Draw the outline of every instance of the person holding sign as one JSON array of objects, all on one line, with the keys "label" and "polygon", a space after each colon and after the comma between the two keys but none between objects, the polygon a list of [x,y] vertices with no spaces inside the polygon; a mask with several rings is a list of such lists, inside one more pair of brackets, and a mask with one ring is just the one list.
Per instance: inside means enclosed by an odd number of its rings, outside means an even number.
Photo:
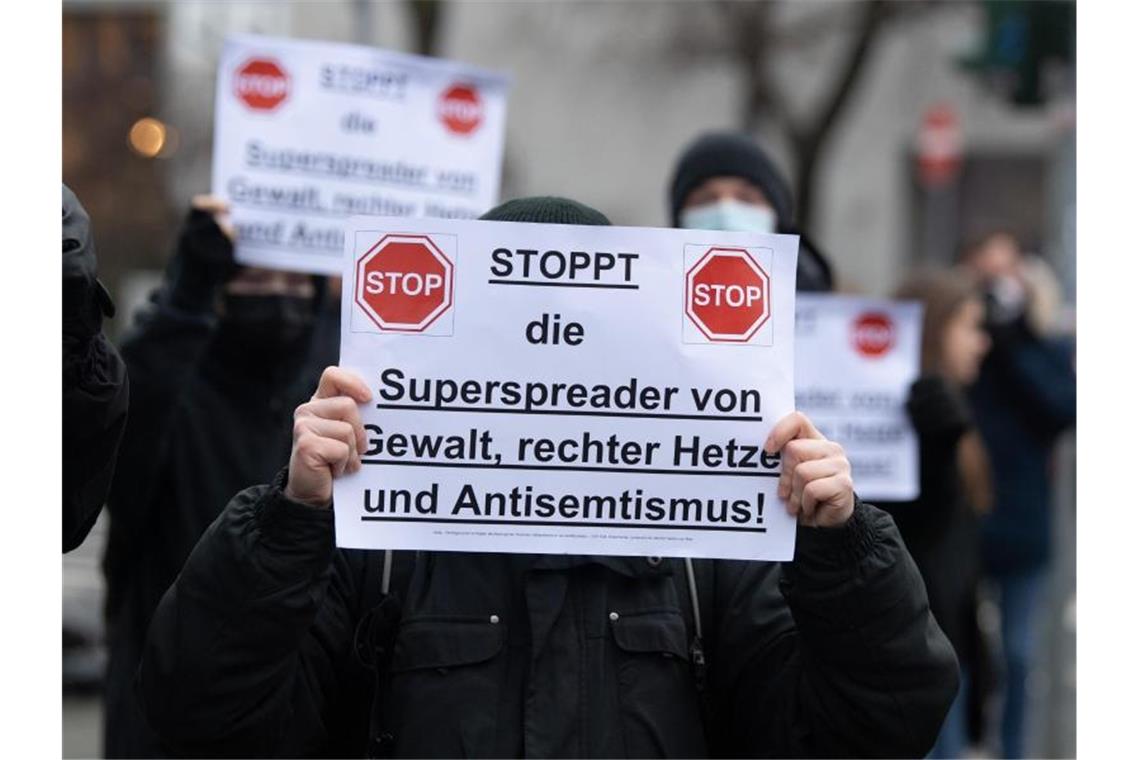
[{"label": "person holding sign", "polygon": [[123,343],[122,353],[132,379],[132,405],[109,498],[110,534],[103,562],[108,591],[106,611],[110,655],[105,694],[105,754],[110,757],[155,757],[162,751],[138,708],[132,685],[150,616],[193,547],[227,498],[236,490],[271,477],[288,448],[292,409],[307,395],[322,366],[335,356],[335,344],[312,345],[323,282],[309,275],[235,265],[225,203],[200,195],[194,203],[159,291]]},{"label": "person holding sign", "polygon": [[833,290],[833,277],[829,262],[797,227],[791,190],[772,160],[751,138],[742,134],[711,132],[698,136],[683,152],[674,169],[669,196],[672,226],[694,229],[769,232],[793,232],[801,236],[797,266],[796,290],[807,292],[829,291]]},{"label": "person holding sign", "polygon": [[[462,551],[385,552],[334,548],[333,483],[360,471],[367,444],[361,409],[375,398],[364,379],[340,367],[329,367],[311,400],[296,408],[290,464],[269,483],[238,493],[203,537],[155,614],[138,680],[149,720],[170,748],[192,755],[391,756],[781,756],[922,755],[929,749],[957,685],[955,655],[929,612],[922,582],[889,516],[856,498],[845,453],[798,413],[776,422],[763,448],[783,457],[778,491],[800,523],[793,560],[788,563],[603,556],[470,553]],[[570,201],[523,199],[492,209],[484,219],[607,225],[603,214]]]}]

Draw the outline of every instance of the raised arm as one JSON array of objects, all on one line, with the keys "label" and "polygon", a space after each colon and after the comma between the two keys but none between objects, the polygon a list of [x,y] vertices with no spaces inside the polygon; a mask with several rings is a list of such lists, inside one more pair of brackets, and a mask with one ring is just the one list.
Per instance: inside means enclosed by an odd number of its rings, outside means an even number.
[{"label": "raised arm", "polygon": [[[134,544],[146,521],[146,510],[154,502],[166,433],[178,400],[210,340],[216,324],[215,301],[221,287],[234,271],[233,250],[222,203],[206,196],[198,196],[188,216],[162,282],[123,341],[122,352],[132,383],[131,413],[122,442],[117,475],[112,484],[109,506],[115,525],[115,540]],[[134,553],[119,550],[117,556]]]}]

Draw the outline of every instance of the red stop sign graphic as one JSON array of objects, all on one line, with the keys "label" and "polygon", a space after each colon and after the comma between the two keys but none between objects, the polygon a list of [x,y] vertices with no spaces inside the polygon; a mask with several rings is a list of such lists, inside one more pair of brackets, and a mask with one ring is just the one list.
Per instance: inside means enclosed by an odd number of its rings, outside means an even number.
[{"label": "red stop sign graphic", "polygon": [[356,269],[355,302],[382,330],[397,332],[422,332],[451,307],[453,262],[425,235],[384,235],[359,261]]},{"label": "red stop sign graphic", "polygon": [[878,358],[888,354],[895,344],[896,338],[895,324],[888,314],[877,312],[866,312],[856,318],[851,327],[851,338],[853,346],[863,356],[870,358]]},{"label": "red stop sign graphic", "polygon": [[685,313],[708,339],[717,342],[747,342],[770,317],[770,283],[768,275],[748,251],[743,249],[713,247],[686,274]]},{"label": "red stop sign graphic", "polygon": [[928,109],[924,116],[918,139],[918,153],[917,157],[920,178],[925,185],[929,187],[944,185],[953,180],[960,170],[962,162],[963,142],[962,131],[957,114],[950,104],[940,103]]},{"label": "red stop sign graphic", "polygon": [[276,61],[268,58],[255,58],[249,60],[236,70],[234,77],[234,91],[236,96],[251,109],[262,111],[273,111],[289,96],[290,82],[288,74]]},{"label": "red stop sign graphic", "polygon": [[467,135],[476,131],[483,121],[483,103],[476,88],[471,85],[457,84],[451,86],[440,95],[437,108],[439,118],[448,130],[457,135]]}]

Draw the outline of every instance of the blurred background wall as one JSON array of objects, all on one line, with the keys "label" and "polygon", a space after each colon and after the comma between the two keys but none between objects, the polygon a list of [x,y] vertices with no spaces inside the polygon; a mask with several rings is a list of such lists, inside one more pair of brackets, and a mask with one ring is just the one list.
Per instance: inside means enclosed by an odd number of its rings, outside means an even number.
[{"label": "blurred background wall", "polygon": [[[994,224],[1008,225],[1055,264],[1071,295],[1075,102],[1072,66],[1046,59],[1029,95],[1020,94],[1019,56],[1030,56],[1033,19],[1011,16],[997,29],[1008,6],[1070,9],[1070,3],[888,2],[417,2],[259,2],[70,0],[64,4],[64,175],[96,218],[101,264],[113,290],[134,269],[160,267],[172,229],[192,194],[209,189],[215,61],[226,33],[251,32],[360,43],[450,57],[513,74],[502,196],[558,192],[598,206],[618,224],[667,225],[665,191],[675,156],[693,135],[708,128],[748,128],[762,138],[808,198],[806,226],[832,256],[847,289],[881,294],[890,291],[909,262],[950,260],[963,240]],[[919,158],[923,125],[942,110],[953,120],[959,157],[956,171],[940,185],[922,183]]]},{"label": "blurred background wall", "polygon": [[[190,196],[210,187],[215,64],[225,34],[247,32],[359,43],[456,59],[512,74],[502,197],[547,193],[570,196],[600,208],[617,224],[667,226],[666,189],[676,155],[696,133],[713,128],[747,129],[762,139],[797,186],[805,225],[832,259],[844,290],[884,295],[918,262],[949,263],[966,240],[997,224],[1011,229],[1050,261],[1061,280],[1071,326],[1075,288],[1075,12],[1073,2],[944,1],[862,2],[465,2],[437,0],[300,2],[69,0],[63,4],[63,179],[75,190],[93,218],[102,277],[120,305],[117,333],[158,276]],[[65,617],[97,638],[99,532],[66,561]],[[1052,700],[1038,731],[1038,753],[1062,756],[1075,752],[1071,687],[1044,683],[1038,696]],[[68,755],[98,753],[90,702],[73,703]],[[1065,554],[1057,558],[1056,608],[1060,621],[1072,597],[1072,521],[1059,520]],[[1056,643],[1058,663],[1043,678],[1070,678],[1063,626]],[[1073,497],[1062,481],[1059,510],[1070,515]],[[1062,477],[1071,472],[1071,455],[1064,458]]]}]

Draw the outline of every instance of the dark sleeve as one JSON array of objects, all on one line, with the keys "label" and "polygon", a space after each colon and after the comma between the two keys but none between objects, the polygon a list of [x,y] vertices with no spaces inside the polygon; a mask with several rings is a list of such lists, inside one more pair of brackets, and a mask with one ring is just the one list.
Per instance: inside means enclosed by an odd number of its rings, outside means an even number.
[{"label": "dark sleeve", "polygon": [[916,499],[905,501],[879,501],[878,506],[892,515],[911,549],[924,545],[947,529],[958,510],[961,492],[958,458],[958,444],[963,435],[974,428],[974,421],[966,395],[940,375],[930,374],[919,378],[911,386],[906,403],[906,411],[918,437],[920,461],[920,492]]},{"label": "dark sleeve", "polygon": [[1012,323],[990,329],[993,342],[989,361],[1004,384],[1018,401],[1017,407],[1031,428],[1050,438],[1057,436],[1076,423],[1076,381],[1071,350],[1060,342],[1046,340],[1032,333],[1022,318]]},{"label": "dark sleeve", "polygon": [[85,340],[63,337],[62,420],[63,490],[62,525],[62,550],[67,552],[79,546],[90,531],[108,493],[116,463],[116,455],[127,419],[128,383],[124,362],[102,333]]},{"label": "dark sleeve", "polygon": [[334,740],[340,703],[346,692],[341,687],[351,655],[355,583],[341,553],[333,551],[333,513],[289,501],[282,493],[283,475],[273,485],[250,488],[237,495],[199,541],[175,583],[167,591],[152,620],[139,671],[138,690],[148,720],[167,748],[179,755],[249,757],[321,755]]},{"label": "dark sleeve", "polygon": [[174,410],[210,342],[216,328],[215,297],[228,272],[224,264],[233,249],[210,215],[192,210],[181,231],[179,241],[159,288],[151,295],[150,303],[141,311],[122,343],[122,355],[132,382],[131,414],[125,430],[119,458],[118,474],[113,483],[109,506],[116,528],[116,541],[127,544],[115,552],[131,554],[139,533],[146,528],[146,511],[159,497],[161,463]]},{"label": "dark sleeve", "polygon": [[798,529],[795,559],[790,563],[730,563],[728,583],[718,579],[719,633],[718,660],[712,663],[714,682],[721,697],[721,711],[729,716],[730,752],[737,755],[788,757],[924,757],[933,743],[958,687],[957,662],[952,648],[930,613],[923,582],[888,515],[859,501],[852,520],[840,529]]},{"label": "dark sleeve", "polygon": [[62,191],[62,451],[63,460],[62,547],[65,553],[81,544],[93,525],[106,497],[115,466],[116,454],[127,417],[128,389],[124,363],[102,332],[103,317],[114,315],[114,306],[106,290],[98,280],[95,248],[88,215],[74,194],[64,184]]},{"label": "dark sleeve", "polygon": [[906,403],[907,414],[917,434],[924,444],[933,444],[943,446],[953,446],[962,435],[973,426],[972,417],[966,397],[941,376],[932,374],[920,377],[911,385]]}]

